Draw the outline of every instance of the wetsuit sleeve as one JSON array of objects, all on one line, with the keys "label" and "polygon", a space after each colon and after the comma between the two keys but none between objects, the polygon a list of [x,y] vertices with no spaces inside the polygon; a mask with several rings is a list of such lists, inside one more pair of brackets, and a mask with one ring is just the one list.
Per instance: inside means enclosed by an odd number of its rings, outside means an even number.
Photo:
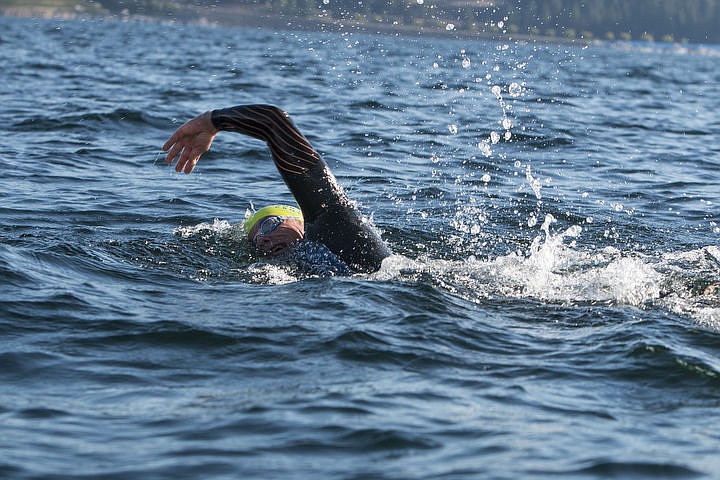
[{"label": "wetsuit sleeve", "polygon": [[305,221],[306,239],[322,243],[355,270],[365,272],[379,270],[382,259],[388,256],[389,252],[385,244],[348,199],[323,160],[296,127],[285,112],[276,107],[268,105],[244,105],[212,111],[212,121],[217,130],[238,132],[265,141],[269,147],[276,167],[302,210]]}]

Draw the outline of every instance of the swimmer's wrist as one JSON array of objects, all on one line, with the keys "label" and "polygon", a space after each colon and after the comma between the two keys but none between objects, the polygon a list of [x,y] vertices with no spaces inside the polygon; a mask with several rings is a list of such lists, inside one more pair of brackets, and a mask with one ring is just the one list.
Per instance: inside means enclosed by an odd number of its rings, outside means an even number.
[{"label": "swimmer's wrist", "polygon": [[218,132],[222,130],[222,125],[219,119],[219,117],[223,111],[223,109],[218,109],[216,110],[209,110],[206,114],[213,128]]},{"label": "swimmer's wrist", "polygon": [[207,125],[209,129],[213,130],[213,133],[217,133],[221,130],[216,123],[215,118],[215,110],[209,110],[204,113],[201,116],[203,120]]}]

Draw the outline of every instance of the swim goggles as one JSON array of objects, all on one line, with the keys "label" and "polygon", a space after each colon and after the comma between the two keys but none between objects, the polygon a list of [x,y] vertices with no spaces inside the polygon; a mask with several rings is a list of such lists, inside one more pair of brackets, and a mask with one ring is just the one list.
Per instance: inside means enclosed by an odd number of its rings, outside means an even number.
[{"label": "swim goggles", "polygon": [[284,221],[286,217],[274,216],[269,216],[260,222],[258,229],[253,239],[253,243],[256,243],[257,238],[261,235],[267,235],[271,233],[277,229]]}]

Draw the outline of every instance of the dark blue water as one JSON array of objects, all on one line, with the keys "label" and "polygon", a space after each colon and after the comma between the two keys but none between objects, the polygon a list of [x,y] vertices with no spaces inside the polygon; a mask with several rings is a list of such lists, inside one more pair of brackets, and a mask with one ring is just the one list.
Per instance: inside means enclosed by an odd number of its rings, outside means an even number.
[{"label": "dark blue water", "polygon": [[[0,477],[11,479],[335,478],[340,479],[717,478],[720,464],[720,236],[720,54],[714,47],[661,48],[645,45],[565,46],[329,33],[300,33],[101,21],[39,21],[0,17],[0,131],[3,139],[0,157]],[[262,101],[287,109],[396,253],[376,275],[318,279],[283,263],[261,262],[239,238],[235,229],[249,207],[290,199],[262,142],[222,133],[192,176],[178,174],[164,164],[158,148],[181,122],[208,109]]]}]

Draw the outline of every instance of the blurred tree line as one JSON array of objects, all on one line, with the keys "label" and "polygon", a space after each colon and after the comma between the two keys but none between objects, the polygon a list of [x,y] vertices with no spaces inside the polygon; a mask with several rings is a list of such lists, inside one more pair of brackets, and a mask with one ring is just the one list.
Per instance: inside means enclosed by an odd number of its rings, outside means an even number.
[{"label": "blurred tree line", "polygon": [[557,35],[572,37],[578,36],[611,39],[629,39],[706,42],[716,43],[720,41],[720,0],[525,0],[523,1],[504,2],[508,8],[510,23],[522,31],[550,36]]},{"label": "blurred tree line", "polygon": [[550,37],[680,41],[720,43],[720,0],[192,0],[191,0],[95,0],[111,11],[125,10],[134,13],[152,14],[170,10],[175,6],[211,7],[216,6],[250,6],[263,9],[270,14],[357,21],[364,23],[384,23],[411,27],[446,28],[451,24],[455,31],[540,35]]},{"label": "blurred tree line", "polygon": [[[631,39],[706,42],[720,42],[720,0],[499,0],[495,1],[401,0],[264,0],[267,7],[277,12],[310,15],[324,9],[337,18],[365,16],[371,20],[391,20],[409,24],[427,24],[451,22],[459,30],[475,31],[504,30],[510,33],[523,33],[547,36],[617,39]],[[498,21],[503,22],[501,27],[497,26]]]}]

